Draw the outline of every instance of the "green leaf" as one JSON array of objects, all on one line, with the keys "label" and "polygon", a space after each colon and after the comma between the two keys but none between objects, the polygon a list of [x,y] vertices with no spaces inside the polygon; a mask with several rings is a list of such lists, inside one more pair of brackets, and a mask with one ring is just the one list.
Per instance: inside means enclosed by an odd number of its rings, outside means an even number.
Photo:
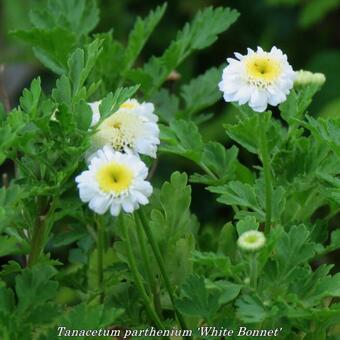
[{"label": "green leaf", "polygon": [[233,277],[235,273],[240,272],[236,267],[232,265],[230,257],[224,255],[211,252],[207,252],[193,251],[192,254],[192,260],[194,263],[196,269],[198,265],[199,266],[203,267],[206,272],[212,271],[217,278],[222,277],[220,276],[227,277]]},{"label": "green leaf", "polygon": [[[259,179],[252,185],[238,181],[232,181],[225,185],[209,186],[208,189],[209,191],[220,195],[217,199],[218,202],[231,206],[238,206],[244,209],[236,213],[235,217],[239,219],[244,217],[247,215],[252,215],[260,222],[264,221],[265,213],[265,189],[263,180]],[[285,207],[285,190],[281,186],[273,189],[272,206],[272,217],[273,221],[280,222],[280,219]],[[249,212],[248,209],[250,209],[254,212]]]},{"label": "green leaf", "polygon": [[298,87],[296,91],[297,93],[298,114],[298,116],[302,116],[303,112],[304,114],[310,105],[314,96],[317,92],[321,90],[323,84],[313,83],[315,84],[310,84],[300,87]]},{"label": "green leaf", "polygon": [[0,283],[0,316],[4,315],[8,316],[12,314],[14,309],[15,303],[15,299],[13,293],[10,289],[6,288],[3,282],[1,280]]},{"label": "green leaf", "polygon": [[[87,338],[86,334],[86,330],[93,330],[106,329],[113,325],[122,314],[123,310],[114,308],[106,307],[103,305],[87,305],[84,303],[70,309],[66,313],[62,313],[57,322],[58,328],[55,326],[51,327],[46,334],[39,339],[42,340],[50,340],[67,339],[72,335],[65,332],[73,330],[79,330],[77,338],[83,340]],[[57,336],[60,331],[63,336]]]},{"label": "green leaf", "polygon": [[208,142],[204,147],[200,164],[209,169],[210,173],[205,175],[195,174],[190,177],[190,181],[197,183],[202,183],[211,185],[225,183],[227,180],[234,179],[238,163],[237,157],[238,153],[238,149],[236,146],[232,146],[230,149],[226,149],[224,146],[219,143],[215,142]]},{"label": "green leaf", "polygon": [[77,94],[78,91],[82,84],[81,83],[81,73],[84,68],[85,64],[84,50],[77,48],[72,54],[69,59],[68,62],[69,74],[73,89],[72,88],[72,93],[73,95]]},{"label": "green leaf", "polygon": [[302,119],[304,114],[310,105],[312,101],[313,96],[321,89],[322,85],[318,84],[307,84],[302,86],[298,86],[298,88],[292,90],[287,98],[287,100],[281,104],[280,104],[279,108],[281,112],[281,115],[284,120],[291,125],[295,125],[299,122],[295,121]]},{"label": "green leaf", "polygon": [[78,92],[85,82],[94,66],[96,61],[98,57],[102,51],[102,40],[96,39],[84,49],[77,48],[70,57],[68,61],[69,76],[72,83],[72,90],[73,96],[76,96]]},{"label": "green leaf", "polygon": [[[338,172],[337,170],[338,166],[337,162],[333,169],[337,172],[333,174],[327,174],[324,170],[324,172],[320,171],[321,169],[317,172],[317,178],[321,183],[321,185],[322,195],[331,201],[335,202],[336,204],[340,203],[340,180],[336,176]],[[336,210],[336,206],[332,208]]]},{"label": "green leaf", "polygon": [[283,276],[287,273],[291,272],[291,269],[299,265],[304,263],[313,257],[315,253],[314,245],[310,241],[310,233],[304,225],[297,226],[292,226],[287,234],[287,231],[281,236],[277,243],[276,248],[276,253],[275,257],[278,263],[280,271],[280,275]]},{"label": "green leaf", "polygon": [[38,8],[30,12],[30,20],[35,27],[41,29],[49,29],[56,26],[65,28],[75,33],[78,37],[90,33],[96,26],[99,21],[99,12],[96,0],[49,0],[45,10]]},{"label": "green leaf", "polygon": [[227,30],[238,18],[239,14],[236,10],[232,10],[229,8],[216,7],[218,8],[208,7],[197,13],[191,25],[190,26],[186,25],[180,35],[181,39],[185,39],[187,35],[192,39],[190,42],[190,47],[193,49],[203,49],[209,46],[214,43],[217,39],[217,35]]},{"label": "green leaf", "polygon": [[[118,261],[118,256],[124,254],[123,256],[126,257],[126,247],[125,243],[121,242],[124,248],[122,253],[118,255],[116,250],[120,247],[110,248],[103,252],[103,281],[105,286],[105,290],[109,290],[113,284],[117,284],[119,281],[119,277],[117,277],[118,272],[117,269],[119,264],[122,265],[122,263]],[[98,251],[96,248],[90,255],[88,266],[87,275],[87,283],[90,290],[98,290],[98,271],[100,270],[98,266]],[[138,265],[141,269],[144,262],[139,260]],[[141,258],[141,253],[136,252],[136,258]],[[127,267],[123,267],[125,271]],[[133,226],[136,228],[136,225]]]},{"label": "green leaf", "polygon": [[[187,183],[187,175],[184,173],[174,172],[171,176],[170,181],[163,184],[158,196],[160,206],[159,209],[154,209],[151,214],[151,223],[155,229],[162,225],[163,233],[168,233],[167,238],[176,237],[176,234],[183,235],[190,229],[190,225],[188,224],[190,217],[191,188]],[[176,200],[172,199],[176,196]]]},{"label": "green leaf", "polygon": [[[30,195],[30,192],[24,191],[22,187],[11,182],[7,188],[3,187],[0,188],[0,233],[7,227],[11,228],[15,222],[15,221],[19,221],[18,216],[21,212],[20,202],[26,197]],[[4,246],[4,248],[0,250],[8,252],[12,250],[16,252],[19,250],[17,248],[21,246],[19,237],[16,241],[12,240],[4,240],[5,244],[8,244],[8,248]],[[8,243],[14,243],[18,245],[12,248]]]},{"label": "green leaf", "polygon": [[228,222],[223,227],[219,235],[218,242],[218,252],[230,257],[232,259],[235,254],[235,252],[237,248],[236,240],[237,236],[236,234],[236,230],[232,223]]},{"label": "green leaf", "polygon": [[260,114],[256,113],[247,117],[236,124],[226,124],[224,125],[227,135],[245,148],[250,152],[256,154],[260,154],[260,134],[257,132],[261,129],[265,129],[267,133],[268,145],[268,149],[270,153],[277,151],[285,140],[287,133],[280,123],[272,119],[271,118],[271,112],[265,112]]},{"label": "green leaf", "polygon": [[207,283],[207,288],[209,288],[216,289],[219,293],[220,294],[218,302],[220,306],[221,305],[226,304],[233,300],[238,296],[240,292],[242,287],[241,285],[232,283],[228,281],[224,281],[221,280]]},{"label": "green leaf", "polygon": [[241,297],[236,301],[237,311],[237,315],[241,320],[242,322],[249,323],[259,323],[265,320],[267,316],[267,314],[260,301],[256,298],[249,295],[246,295]]},{"label": "green leaf", "polygon": [[322,252],[324,254],[330,252],[331,252],[340,248],[340,229],[335,229],[331,234],[330,244],[326,247],[324,249]]},{"label": "green leaf", "polygon": [[24,89],[23,94],[20,98],[20,105],[24,112],[34,117],[37,115],[37,109],[41,94],[41,82],[40,78],[36,78],[38,79],[34,79],[31,83],[30,89]]},{"label": "green leaf", "polygon": [[136,86],[126,87],[127,88],[122,87],[118,88],[113,95],[112,91],[102,100],[100,105],[99,108],[101,115],[101,119],[105,119],[113,113],[117,111],[121,104],[122,104],[128,99],[138,90],[139,86],[140,85],[134,85]]},{"label": "green leaf", "polygon": [[191,316],[201,317],[207,321],[211,319],[218,309],[219,307],[218,298],[219,300],[219,293],[215,291],[210,292],[205,288],[204,278],[199,276],[193,275],[186,281],[182,288],[182,298],[175,303],[180,312],[186,315]]},{"label": "green leaf", "polygon": [[[172,70],[179,66],[193,51],[202,49],[207,47],[216,41],[217,35],[229,28],[231,24],[235,22],[238,16],[238,11],[220,7],[216,8],[209,7],[197,13],[191,24],[186,24],[182,30],[177,34],[177,38],[170,45],[161,57],[154,57],[141,69],[129,73],[129,79],[140,82],[141,77],[144,77],[142,84],[142,90],[148,95],[150,95],[161,86]],[[149,78],[147,81],[145,77]]]},{"label": "green leaf", "polygon": [[[311,213],[318,208],[318,204],[323,204],[318,200],[313,200],[307,205],[305,205],[305,200],[309,195],[311,190],[316,190],[316,186],[321,186],[320,182],[325,182],[324,176],[328,175],[333,177],[337,172],[339,162],[338,158],[333,155],[329,147],[326,143],[316,140],[312,135],[307,138],[303,137],[295,138],[288,144],[276,156],[273,163],[273,167],[275,174],[281,174],[276,178],[280,181],[280,185],[284,186],[290,196],[290,204],[296,201],[297,206],[291,206],[292,210],[303,209],[307,212],[308,209]],[[328,186],[323,184],[324,189]],[[290,211],[291,217],[293,216],[292,211]],[[321,195],[322,190],[319,191]]]},{"label": "green leaf", "polygon": [[312,117],[307,116],[308,123],[304,124],[306,128],[308,128],[317,139],[326,143],[330,146],[337,156],[340,158],[340,119],[329,119],[331,118],[326,119],[320,118],[316,119]]},{"label": "green leaf", "polygon": [[68,105],[70,105],[72,100],[71,85],[70,80],[67,76],[63,75],[56,81],[56,88],[52,90],[52,96],[56,102],[61,103]]},{"label": "green leaf", "polygon": [[93,72],[93,79],[99,80],[100,79],[104,85],[103,94],[117,87],[117,83],[118,83],[120,79],[120,75],[124,66],[124,61],[125,47],[117,40],[113,39],[113,34],[111,30],[109,32],[97,34],[95,36],[97,40],[103,41],[102,46],[102,51],[97,58]]},{"label": "green leaf", "polygon": [[48,301],[54,298],[56,294],[58,285],[56,281],[50,280],[56,275],[56,271],[53,267],[46,265],[39,264],[31,268],[28,268],[22,271],[21,275],[16,278],[16,291],[18,299],[17,313],[22,314],[26,313],[40,305],[44,305]]},{"label": "green leaf", "polygon": [[217,84],[221,77],[221,69],[211,68],[203,74],[196,78],[191,80],[189,84],[182,86],[181,91],[181,95],[184,100],[185,104],[185,108],[181,115],[184,118],[191,118],[193,114],[198,112],[209,107],[218,101],[221,97],[220,91],[217,91]]},{"label": "green leaf", "polygon": [[325,297],[340,297],[340,273],[338,273],[333,276],[328,276],[322,279],[318,280],[315,287],[313,291],[313,296],[309,299],[320,301]]},{"label": "green leaf", "polygon": [[200,161],[203,148],[203,144],[202,139],[197,126],[193,122],[189,122],[184,120],[175,120],[171,122],[169,127],[161,126],[161,139],[162,143],[159,149],[162,152],[166,152],[176,154],[192,160],[197,163],[201,162]]},{"label": "green leaf", "polygon": [[[286,198],[287,194],[285,188],[282,186],[277,186],[273,188],[272,197],[272,221],[280,223],[282,215],[285,211],[286,205]],[[265,183],[262,177],[261,179],[257,180],[255,184],[255,189],[257,197],[259,204],[264,212],[266,207],[265,198]]]},{"label": "green leaf", "polygon": [[124,70],[128,70],[134,64],[136,59],[153,31],[163,16],[167,6],[166,3],[161,6],[158,6],[155,10],[150,12],[148,16],[144,20],[138,17],[133,30],[129,33],[128,43],[127,47],[125,51],[124,60],[125,65]]},{"label": "green leaf", "polygon": [[151,98],[151,100],[154,104],[156,108],[156,112],[159,117],[161,122],[169,123],[176,118],[177,114],[179,111],[179,100],[176,96],[172,94],[166,89],[161,89],[161,90],[155,93]]},{"label": "green leaf", "polygon": [[76,105],[75,110],[75,116],[78,127],[81,130],[87,131],[90,127],[92,119],[92,110],[91,108],[86,101],[82,100]]},{"label": "green leaf", "polygon": [[238,222],[236,226],[237,230],[239,236],[245,232],[247,231],[254,230],[258,230],[259,226],[259,224],[253,216],[246,216],[245,218],[239,221]]},{"label": "green leaf", "polygon": [[71,32],[63,28],[57,27],[49,30],[43,29],[33,29],[29,31],[16,31],[11,33],[16,37],[32,45],[36,56],[40,61],[43,64],[54,72],[60,75],[66,73],[67,69],[67,60],[75,45],[76,41],[75,35]]},{"label": "green leaf", "polygon": [[1,269],[0,275],[2,278],[7,276],[10,275],[20,273],[22,269],[18,262],[14,261],[15,260],[10,260],[8,263],[3,265]]},{"label": "green leaf", "polygon": [[208,187],[208,190],[214,193],[221,194],[217,201],[228,205],[237,205],[245,208],[249,208],[253,210],[262,216],[263,212],[258,201],[256,193],[255,188],[248,184],[237,181],[232,181],[226,185],[220,186],[214,186]]},{"label": "green leaf", "polygon": [[18,237],[14,236],[5,236],[1,235],[0,238],[0,257],[5,256],[17,254],[24,254],[28,251],[29,247],[27,243],[22,239]]},{"label": "green leaf", "polygon": [[181,284],[192,271],[192,264],[190,260],[190,255],[195,247],[195,240],[194,235],[197,231],[197,219],[190,213],[191,193],[191,188],[187,183],[187,175],[176,172],[171,175],[170,182],[165,182],[162,187],[159,193],[156,193],[152,203],[153,208],[150,217],[150,226],[158,242],[165,261],[165,265],[173,283],[177,284]]}]

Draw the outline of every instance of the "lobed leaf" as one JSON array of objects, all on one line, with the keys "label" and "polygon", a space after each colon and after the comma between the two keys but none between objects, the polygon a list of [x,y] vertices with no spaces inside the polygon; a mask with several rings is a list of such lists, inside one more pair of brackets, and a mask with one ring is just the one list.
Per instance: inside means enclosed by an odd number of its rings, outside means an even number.
[{"label": "lobed leaf", "polygon": [[191,80],[189,84],[182,86],[181,91],[181,95],[184,100],[185,107],[181,115],[184,118],[191,118],[193,114],[207,108],[217,102],[221,98],[221,94],[217,89],[217,84],[221,77],[221,68],[211,68],[203,74],[196,78]]},{"label": "lobed leaf", "polygon": [[68,58],[76,44],[76,39],[75,34],[63,28],[59,27],[55,27],[49,30],[43,29],[33,29],[29,31],[16,31],[11,34],[25,42],[33,46],[34,53],[41,63],[54,72],[60,75],[66,73],[67,69],[67,62]]},{"label": "lobed leaf", "polygon": [[127,47],[124,54],[124,71],[128,70],[135,62],[137,58],[148,39],[151,34],[163,16],[167,6],[166,2],[162,6],[158,6],[153,12],[152,10],[144,20],[138,17],[134,26],[132,30],[129,35]]}]

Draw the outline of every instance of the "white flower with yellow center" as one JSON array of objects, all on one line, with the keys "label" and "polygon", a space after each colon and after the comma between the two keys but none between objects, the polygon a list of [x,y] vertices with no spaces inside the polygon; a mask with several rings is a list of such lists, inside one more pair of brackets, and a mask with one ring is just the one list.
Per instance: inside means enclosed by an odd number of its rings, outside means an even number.
[{"label": "white flower with yellow center", "polygon": [[[156,157],[157,146],[160,142],[159,137],[159,128],[157,124],[158,118],[154,113],[154,105],[151,103],[140,103],[134,99],[130,99],[121,105],[119,109],[99,125],[98,130],[93,137],[93,141],[95,146],[111,145],[115,150],[124,152],[131,151],[135,153],[147,155],[154,158]],[[97,116],[100,110],[96,110],[96,106],[92,104],[93,113],[93,117]],[[93,118],[92,122],[96,122],[97,118]]]},{"label": "white flower with yellow center", "polygon": [[253,110],[258,112],[262,112],[266,110],[268,104],[276,106],[286,100],[286,98],[293,86],[295,73],[287,60],[287,57],[279,48],[273,47],[270,52],[264,52],[262,48],[258,47],[256,52],[248,48],[247,56],[235,52],[236,59],[232,58],[228,58],[228,66],[224,68],[221,82],[219,84],[219,89],[223,92],[225,101],[230,102],[237,102],[241,105],[248,103]]},{"label": "white flower with yellow center", "polygon": [[257,250],[263,247],[266,241],[266,239],[263,233],[259,231],[255,230],[249,230],[251,231],[247,231],[240,235],[240,236],[237,241],[238,246],[242,249],[244,250],[253,251]]},{"label": "white flower with yellow center", "polygon": [[131,213],[140,206],[149,203],[148,198],[152,192],[152,186],[146,179],[148,173],[148,169],[138,156],[128,153],[124,154],[114,150],[110,146],[105,146],[92,156],[88,169],[75,178],[78,186],[80,197],[83,202],[89,203],[89,208],[99,214],[104,214],[108,209],[113,216],[117,216],[123,208],[126,213]]}]

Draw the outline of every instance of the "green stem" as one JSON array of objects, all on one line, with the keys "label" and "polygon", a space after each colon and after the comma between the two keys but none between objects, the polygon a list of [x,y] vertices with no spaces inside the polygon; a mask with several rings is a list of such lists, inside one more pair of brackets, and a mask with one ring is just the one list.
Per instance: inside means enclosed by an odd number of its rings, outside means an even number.
[{"label": "green stem", "polygon": [[256,291],[257,288],[257,275],[258,277],[257,270],[257,258],[256,254],[250,254],[251,258],[250,261],[251,271],[251,282]]},{"label": "green stem", "polygon": [[31,267],[36,263],[40,256],[43,250],[44,246],[44,242],[45,224],[41,217],[39,215],[37,223],[34,228],[31,246],[31,250],[28,259],[28,266]]},{"label": "green stem", "polygon": [[265,234],[269,233],[271,226],[272,203],[272,184],[271,173],[270,160],[268,151],[268,147],[266,131],[262,128],[260,131],[260,150],[262,161],[264,174],[265,188],[265,204],[266,208],[265,215]]},{"label": "green stem", "polygon": [[[152,233],[143,211],[140,208],[137,212],[137,216],[138,216],[140,220],[151,246],[157,262],[159,266],[160,270],[162,276],[171,301],[176,314],[177,318],[182,329],[188,329],[186,325],[185,321],[183,317],[176,307],[174,292],[173,290],[165,268],[164,262],[159,249],[158,245],[155,240]],[[190,338],[192,337],[187,337]]]},{"label": "green stem", "polygon": [[137,227],[137,234],[141,248],[143,260],[146,270],[147,275],[149,280],[153,296],[154,305],[158,315],[162,318],[162,311],[161,307],[160,298],[158,292],[156,281],[151,269],[150,262],[149,262],[147,254],[148,254],[146,246],[145,241],[143,230],[139,219],[135,214],[135,220]]},{"label": "green stem", "polygon": [[104,232],[103,227],[99,218],[97,220],[97,268],[98,286],[100,293],[100,303],[103,303],[104,299],[104,284],[103,263],[104,243]]},{"label": "green stem", "polygon": [[145,306],[146,311],[150,318],[155,324],[159,329],[164,329],[164,328],[157,314],[153,309],[152,304],[144,288],[140,274],[138,271],[136,261],[133,252],[129,235],[122,218],[121,217],[123,234],[127,244],[127,253],[129,266],[131,270],[137,288]]},{"label": "green stem", "polygon": [[45,247],[45,243],[46,237],[49,233],[51,229],[52,225],[50,222],[50,218],[53,214],[56,208],[58,200],[54,199],[51,203],[49,207],[47,214],[37,217],[37,221],[33,231],[30,253],[28,257],[28,266],[33,266],[38,260]]}]

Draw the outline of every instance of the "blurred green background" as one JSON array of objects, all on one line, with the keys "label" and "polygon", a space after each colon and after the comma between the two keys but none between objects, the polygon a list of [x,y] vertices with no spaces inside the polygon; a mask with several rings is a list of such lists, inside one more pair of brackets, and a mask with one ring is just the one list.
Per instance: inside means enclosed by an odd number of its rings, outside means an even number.
[{"label": "blurred green background", "polygon": [[[289,61],[295,70],[305,69],[326,74],[327,81],[323,89],[316,97],[309,113],[315,116],[340,115],[340,0],[233,0],[227,1],[199,0],[170,0],[166,14],[145,48],[138,63],[142,64],[152,55],[158,55],[165,49],[181,27],[194,16],[199,9],[208,6],[227,6],[237,9],[241,14],[239,20],[211,47],[191,57],[178,69],[181,79],[168,85],[175,92],[181,85],[213,66],[218,66],[224,63],[226,58],[232,56],[234,51],[245,53],[247,47],[255,48],[259,46],[269,50],[274,44],[288,55]],[[41,75],[46,92],[54,85],[56,76],[39,64],[30,48],[7,34],[12,30],[30,28],[29,13],[30,9],[47,0],[0,0],[1,7],[0,30],[0,63],[5,66],[1,76],[1,83],[3,88],[0,92],[0,99],[3,100],[4,90],[8,95],[11,107],[15,106],[22,89],[27,86],[33,77]],[[146,16],[150,10],[164,2],[160,0],[98,0],[101,20],[94,33],[106,32],[112,29],[115,39],[125,42],[137,16]],[[209,248],[209,222],[218,216],[220,225],[230,218],[232,213],[228,208],[215,204],[205,204],[215,202],[215,197],[207,192],[200,185],[193,185],[193,209],[205,227],[202,235]],[[232,105],[226,105],[222,100],[209,111],[215,113],[214,118],[200,128],[205,140],[214,139],[229,144],[221,123],[234,118]],[[186,170],[192,173],[195,170],[189,162],[177,158],[171,159],[160,156],[160,163],[155,180],[156,184],[169,176],[173,170]],[[242,162],[248,165],[257,165],[258,159],[242,150],[240,157]]]}]

